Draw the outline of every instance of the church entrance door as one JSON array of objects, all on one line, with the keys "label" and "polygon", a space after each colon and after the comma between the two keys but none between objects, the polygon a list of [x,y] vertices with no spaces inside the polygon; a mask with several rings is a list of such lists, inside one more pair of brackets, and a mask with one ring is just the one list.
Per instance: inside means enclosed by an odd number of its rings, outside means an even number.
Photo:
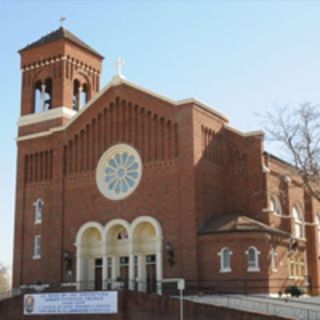
[{"label": "church entrance door", "polygon": [[146,276],[147,292],[156,292],[156,255],[147,255],[146,258]]},{"label": "church entrance door", "polygon": [[121,280],[124,284],[123,289],[128,289],[129,273],[129,257],[127,256],[122,256],[121,258],[120,256],[119,271],[119,275]]},{"label": "church entrance door", "polygon": [[138,290],[146,292],[157,292],[157,280],[162,278],[161,273],[161,258],[159,252],[161,252],[161,238],[160,233],[154,224],[150,221],[141,219],[140,222],[137,218],[138,223],[133,223],[132,228],[132,249],[136,256],[140,257],[137,262],[138,268],[138,272],[132,272],[134,276],[139,275],[135,279],[138,283]]},{"label": "church entrance door", "polygon": [[100,257],[99,259],[95,259],[95,263],[94,278],[94,289],[98,291],[101,290],[102,290],[102,271],[103,269],[102,260]]}]

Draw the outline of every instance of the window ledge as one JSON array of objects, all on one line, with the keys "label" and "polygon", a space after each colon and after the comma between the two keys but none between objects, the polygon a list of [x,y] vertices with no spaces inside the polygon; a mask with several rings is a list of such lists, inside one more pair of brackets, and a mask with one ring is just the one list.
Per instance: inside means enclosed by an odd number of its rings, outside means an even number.
[{"label": "window ledge", "polygon": [[289,279],[296,280],[303,280],[306,278],[303,276],[289,276]]},{"label": "window ledge", "polygon": [[275,216],[279,217],[283,217],[283,214],[282,213],[274,212],[276,211],[271,211],[271,213]]},{"label": "window ledge", "polygon": [[229,268],[227,269],[220,269],[220,273],[230,273],[233,271]]},{"label": "window ledge", "polygon": [[250,272],[260,272],[261,271],[260,268],[252,267],[250,268],[248,268],[247,271]]},{"label": "window ledge", "polygon": [[37,113],[28,114],[20,117],[18,121],[18,127],[20,127],[37,123],[51,120],[62,117],[71,118],[77,113],[76,111],[72,110],[71,109],[64,106],[60,107],[56,107],[51,109],[47,111],[41,111]]},{"label": "window ledge", "polygon": [[307,242],[307,241],[306,237],[296,237],[295,235],[294,239],[300,241]]},{"label": "window ledge", "polygon": [[41,255],[35,255],[31,258],[34,260],[38,260],[41,259]]},{"label": "window ledge", "polygon": [[42,223],[42,220],[36,220],[34,224],[37,225]]}]

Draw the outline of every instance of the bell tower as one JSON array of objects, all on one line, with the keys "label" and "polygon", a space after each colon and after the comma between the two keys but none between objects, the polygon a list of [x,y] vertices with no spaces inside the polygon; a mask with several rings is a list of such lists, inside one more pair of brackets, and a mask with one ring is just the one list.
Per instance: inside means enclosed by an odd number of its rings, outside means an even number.
[{"label": "bell tower", "polygon": [[[41,125],[42,129],[62,125],[84,106],[99,90],[100,77],[103,57],[98,53],[73,34],[63,27],[61,27],[29,45],[19,51],[21,58],[22,81],[21,104],[21,116],[19,120],[19,128],[32,125],[47,122],[45,126]],[[30,133],[36,133],[32,130],[26,130]],[[38,129],[34,130],[38,133]]]}]

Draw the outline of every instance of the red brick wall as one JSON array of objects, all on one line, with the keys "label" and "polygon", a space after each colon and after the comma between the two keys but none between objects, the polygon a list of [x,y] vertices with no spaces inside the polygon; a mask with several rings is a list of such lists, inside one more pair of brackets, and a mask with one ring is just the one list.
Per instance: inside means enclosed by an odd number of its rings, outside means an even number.
[{"label": "red brick wall", "polygon": [[[17,204],[23,214],[17,218],[17,238],[16,247],[21,247],[22,251],[16,250],[16,261],[22,259],[23,271],[15,261],[14,272],[14,287],[23,283],[46,282],[53,283],[63,281],[62,253],[65,248],[75,254],[74,242],[76,234],[82,224],[93,220],[105,224],[112,219],[123,218],[129,221],[140,215],[150,215],[158,219],[163,228],[164,242],[170,241],[174,247],[176,264],[171,268],[164,257],[164,270],[166,277],[182,276],[186,278],[197,277],[197,263],[196,252],[197,238],[195,214],[195,193],[193,167],[192,137],[190,130],[192,115],[190,106],[179,110],[151,96],[142,96],[140,92],[124,86],[110,90],[97,101],[95,105],[86,110],[62,132],[57,132],[45,137],[19,142],[21,154],[18,165],[21,170],[19,174],[23,189],[23,197],[17,197]],[[142,181],[135,193],[125,200],[113,202],[103,197],[96,187],[95,174],[96,165],[103,152],[110,146],[120,142],[132,144],[142,155],[144,162],[144,169]],[[38,154],[48,148],[53,150],[53,167],[52,180],[44,182],[33,179],[24,184],[26,171],[25,164],[25,155]],[[41,225],[34,225],[33,203],[40,197],[44,200],[43,221]],[[42,233],[43,255],[40,260],[32,260],[34,235]],[[112,104],[120,108],[116,112],[112,132],[107,122],[108,118],[104,117],[106,108],[110,109]],[[81,148],[81,142],[87,141],[86,131],[89,125],[90,136],[85,148]],[[128,115],[127,110],[121,107],[125,103],[131,106],[132,113]],[[21,223],[23,231],[18,228]],[[84,134],[83,140],[79,139]]]},{"label": "red brick wall", "polygon": [[224,212],[225,186],[223,183],[223,165],[225,158],[226,150],[224,142],[224,137],[222,128],[225,122],[218,117],[198,107],[194,106],[193,117],[193,131],[192,133],[194,141],[194,166],[196,181],[196,195],[197,217],[197,223],[199,227],[211,214],[218,214]]},{"label": "red brick wall", "polygon": [[[66,40],[62,39],[51,43],[34,48],[28,49],[21,52],[21,68],[29,68],[22,73],[22,102],[21,115],[29,114],[33,112],[34,96],[34,85],[39,80],[44,81],[48,76],[53,80],[52,99],[52,108],[64,106],[72,108],[73,84],[74,79],[78,79],[87,84],[89,88],[89,98],[92,98],[99,90],[99,86],[102,58],[97,56],[86,50],[75,45]],[[51,63],[51,59],[60,60]],[[41,63],[46,63],[50,61],[50,64],[41,65]],[[61,60],[62,57],[70,59],[68,60]],[[83,68],[85,65],[86,69]],[[35,66],[40,65],[40,67]]]},{"label": "red brick wall", "polygon": [[[243,293],[250,292],[264,292],[268,291],[268,273],[270,264],[269,249],[269,244],[270,236],[262,233],[254,232],[249,232],[243,233],[239,232],[237,233],[226,233],[202,235],[199,239],[199,247],[200,283],[200,287],[203,286],[209,288],[211,287],[218,292],[239,292]],[[260,251],[259,260],[260,272],[248,272],[247,256],[245,253],[250,246],[254,246]],[[231,262],[231,266],[232,272],[228,273],[220,272],[220,257],[218,254],[224,246],[228,248],[232,251]]]}]

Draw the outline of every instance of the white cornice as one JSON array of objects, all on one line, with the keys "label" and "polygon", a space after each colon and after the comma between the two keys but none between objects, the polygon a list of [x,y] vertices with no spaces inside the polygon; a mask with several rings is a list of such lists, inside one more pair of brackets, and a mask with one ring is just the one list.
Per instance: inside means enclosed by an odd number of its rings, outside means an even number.
[{"label": "white cornice", "polygon": [[48,58],[46,61],[36,62],[32,64],[24,65],[26,66],[21,67],[21,71],[23,72],[35,69],[48,65],[56,63],[60,61],[67,61],[75,65],[79,66],[79,68],[87,71],[87,72],[95,74],[95,75],[100,73],[99,70],[96,70],[92,67],[83,63],[82,65],[81,62],[80,62],[72,58],[72,57],[63,56],[59,58]]},{"label": "white cornice", "polygon": [[178,106],[191,103],[196,105],[217,116],[225,121],[229,121],[227,117],[221,113],[213,109],[209,106],[198,99],[193,97],[181,100],[175,100],[159,94],[151,90],[145,88],[141,86],[135,84],[129,81],[124,78],[114,77],[112,81],[111,80],[111,85],[116,86],[123,84],[127,85],[134,88],[138,90],[146,93],[174,105]]},{"label": "white cornice", "polygon": [[19,128],[20,127],[35,124],[46,121],[51,120],[58,118],[66,118],[71,119],[77,112],[69,108],[62,106],[63,107],[54,108],[50,110],[26,115],[20,117],[17,124]]},{"label": "white cornice", "polygon": [[262,172],[265,173],[269,174],[271,172],[270,168],[266,165],[263,164],[262,167]]},{"label": "white cornice", "polygon": [[260,130],[256,131],[248,132],[242,132],[239,130],[234,128],[227,124],[226,123],[225,128],[235,133],[244,137],[258,136],[262,136],[262,137],[264,136],[264,132]]}]

